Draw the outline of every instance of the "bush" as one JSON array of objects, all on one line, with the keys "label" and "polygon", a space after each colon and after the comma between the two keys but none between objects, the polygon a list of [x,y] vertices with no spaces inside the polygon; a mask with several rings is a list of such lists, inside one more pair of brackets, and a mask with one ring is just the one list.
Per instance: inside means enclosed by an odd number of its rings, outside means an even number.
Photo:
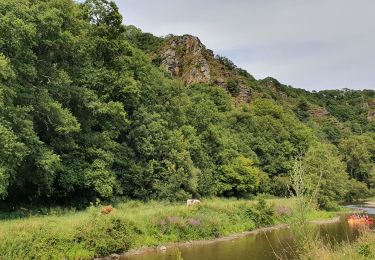
[{"label": "bush", "polygon": [[272,206],[268,206],[266,202],[263,198],[259,198],[257,204],[253,207],[248,207],[245,211],[246,216],[255,222],[256,227],[261,227],[268,226],[274,224],[274,217],[275,213],[273,208]]},{"label": "bush", "polygon": [[215,58],[219,60],[219,62],[228,68],[228,69],[233,70],[237,68],[235,64],[231,60],[226,57],[218,55],[216,55]]},{"label": "bush", "polygon": [[330,199],[326,196],[320,196],[318,199],[318,203],[320,208],[329,211],[339,211],[340,209],[340,207],[337,202],[334,201]]},{"label": "bush", "polygon": [[236,97],[237,96],[240,94],[240,90],[241,90],[239,85],[235,80],[231,79],[230,78],[227,82],[227,88],[229,92],[230,92],[232,96]]},{"label": "bush", "polygon": [[350,190],[349,188],[347,192],[345,198],[347,202],[351,202],[367,198],[369,195],[370,197],[370,192],[368,189],[366,184],[353,179],[352,179],[350,181],[349,179],[349,184]]},{"label": "bush", "polygon": [[277,196],[283,197],[287,197],[291,195],[291,192],[289,187],[290,185],[290,179],[288,176],[284,176],[280,175],[279,176],[275,176],[270,182],[270,187],[269,189],[271,194]]},{"label": "bush", "polygon": [[247,71],[241,68],[236,68],[237,73],[242,76],[247,78],[253,81],[254,80],[256,79]]},{"label": "bush", "polygon": [[75,237],[77,243],[83,245],[83,247],[93,251],[96,257],[108,255],[114,253],[123,253],[131,248],[133,238],[137,230],[133,224],[127,220],[118,216],[104,215],[94,215],[90,220],[80,226]]}]

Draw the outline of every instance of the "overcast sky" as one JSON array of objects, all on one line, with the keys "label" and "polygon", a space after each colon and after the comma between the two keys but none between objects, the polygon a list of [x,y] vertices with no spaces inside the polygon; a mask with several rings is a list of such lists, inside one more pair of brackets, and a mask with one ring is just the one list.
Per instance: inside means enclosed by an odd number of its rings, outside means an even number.
[{"label": "overcast sky", "polygon": [[116,0],[124,17],[125,24],[132,24],[147,32],[162,36],[172,33],[177,35],[190,34],[198,36],[205,45],[216,53],[227,57],[259,79],[269,76],[276,78],[282,83],[311,90],[351,88],[360,89],[375,89],[375,0],[209,0]]}]

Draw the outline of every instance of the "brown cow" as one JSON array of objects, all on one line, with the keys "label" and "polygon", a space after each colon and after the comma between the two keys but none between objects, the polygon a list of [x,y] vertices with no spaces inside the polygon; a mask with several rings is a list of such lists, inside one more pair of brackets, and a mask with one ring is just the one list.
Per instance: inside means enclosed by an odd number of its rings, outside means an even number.
[{"label": "brown cow", "polygon": [[110,214],[113,210],[114,209],[112,205],[110,205],[102,207],[101,212],[103,214]]}]

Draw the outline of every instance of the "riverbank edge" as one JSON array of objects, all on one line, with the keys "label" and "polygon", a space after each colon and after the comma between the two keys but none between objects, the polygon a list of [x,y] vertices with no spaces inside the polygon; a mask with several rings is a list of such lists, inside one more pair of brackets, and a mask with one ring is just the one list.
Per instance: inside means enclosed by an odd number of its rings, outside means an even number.
[{"label": "riverbank edge", "polygon": [[[238,233],[232,234],[228,236],[225,236],[212,239],[197,240],[181,242],[169,243],[165,245],[160,245],[156,247],[151,247],[147,246],[136,249],[132,249],[119,255],[115,254],[102,258],[96,258],[93,260],[106,260],[117,259],[120,257],[128,257],[130,256],[148,254],[160,251],[164,251],[172,249],[178,247],[188,247],[196,245],[206,245],[214,243],[236,240],[247,236],[259,234],[259,233],[282,229],[291,227],[287,224],[280,224],[271,226],[259,228],[249,231]],[[340,216],[335,217],[330,219],[314,220],[308,222],[319,225],[330,224],[336,223],[340,221]]]}]

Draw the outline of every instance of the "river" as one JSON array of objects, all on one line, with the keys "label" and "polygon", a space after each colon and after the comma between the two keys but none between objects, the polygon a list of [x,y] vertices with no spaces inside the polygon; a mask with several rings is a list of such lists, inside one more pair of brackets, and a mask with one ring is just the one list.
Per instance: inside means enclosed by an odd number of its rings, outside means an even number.
[{"label": "river", "polygon": [[[165,251],[153,250],[138,255],[122,256],[120,260],[176,260],[179,253],[184,260],[240,260],[244,259],[265,260],[285,259],[295,259],[295,242],[293,237],[289,228],[281,228],[262,232],[231,240],[223,241],[219,241],[211,243],[193,244],[184,244],[173,248],[169,248]],[[315,228],[318,235],[323,239],[332,243],[338,243],[344,241],[354,241],[358,236],[358,226],[349,225],[346,220],[347,215],[342,215],[339,221],[333,223],[321,224],[316,224]],[[375,208],[365,207],[358,205],[348,205],[349,208],[362,210],[371,216],[375,216]]]}]

